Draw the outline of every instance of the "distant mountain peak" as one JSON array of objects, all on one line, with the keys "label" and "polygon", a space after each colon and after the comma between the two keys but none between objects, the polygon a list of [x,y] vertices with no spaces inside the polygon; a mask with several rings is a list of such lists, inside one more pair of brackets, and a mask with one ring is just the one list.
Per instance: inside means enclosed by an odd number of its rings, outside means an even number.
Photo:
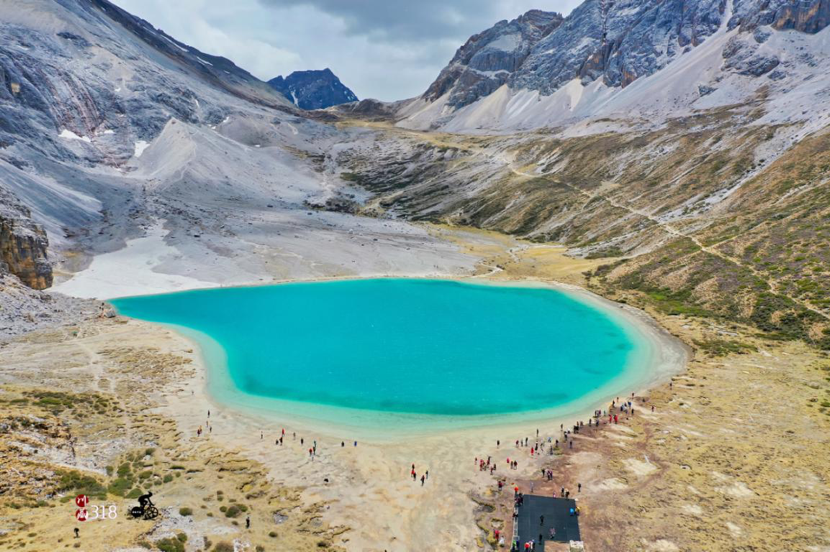
[{"label": "distant mountain peak", "polygon": [[341,81],[329,68],[319,70],[295,71],[287,77],[278,76],[267,83],[281,93],[290,101],[299,107],[306,110],[323,109],[337,105],[359,101],[357,96],[347,87]]}]

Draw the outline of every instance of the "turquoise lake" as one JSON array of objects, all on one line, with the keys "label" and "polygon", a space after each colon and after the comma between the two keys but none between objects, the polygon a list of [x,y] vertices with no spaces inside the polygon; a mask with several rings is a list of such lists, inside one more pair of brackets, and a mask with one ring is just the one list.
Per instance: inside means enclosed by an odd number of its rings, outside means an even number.
[{"label": "turquoise lake", "polygon": [[212,370],[226,371],[224,382],[249,397],[263,397],[307,406],[313,404],[362,410],[451,417],[463,417],[536,411],[566,405],[593,394],[638,368],[647,345],[623,322],[603,309],[551,288],[484,285],[442,280],[374,279],[201,290],[112,300],[112,304],[125,316],[186,328],[210,337],[224,349],[223,359],[207,358]]}]

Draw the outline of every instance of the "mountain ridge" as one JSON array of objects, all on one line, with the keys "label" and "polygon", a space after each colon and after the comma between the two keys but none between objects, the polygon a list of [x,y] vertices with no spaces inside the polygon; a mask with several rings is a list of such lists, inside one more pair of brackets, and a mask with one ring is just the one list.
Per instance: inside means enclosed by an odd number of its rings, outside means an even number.
[{"label": "mountain ridge", "polygon": [[[503,21],[470,39],[424,94],[406,103],[397,111],[403,127],[415,129],[441,129],[451,131],[511,131],[569,124],[589,118],[641,116],[661,120],[678,111],[725,106],[738,101],[747,101],[768,83],[773,88],[771,98],[788,93],[788,89],[800,85],[801,72],[810,72],[811,59],[800,59],[796,52],[776,52],[764,44],[773,36],[795,31],[812,37],[828,26],[830,8],[825,0],[794,1],[726,0],[586,0],[558,24],[545,28],[542,36],[537,36],[526,54],[526,44],[518,44],[512,53],[522,57],[518,67],[495,80],[491,75],[485,87],[467,75],[475,68],[465,64],[465,50],[481,36],[494,40],[511,36]],[[675,90],[663,91],[658,83],[660,72],[670,72],[677,62],[695,66],[682,85],[697,92],[694,96],[687,94],[679,82]],[[655,90],[643,90],[639,101],[624,92],[631,84],[655,76]],[[652,94],[671,95],[659,106],[651,105],[647,98]]]}]

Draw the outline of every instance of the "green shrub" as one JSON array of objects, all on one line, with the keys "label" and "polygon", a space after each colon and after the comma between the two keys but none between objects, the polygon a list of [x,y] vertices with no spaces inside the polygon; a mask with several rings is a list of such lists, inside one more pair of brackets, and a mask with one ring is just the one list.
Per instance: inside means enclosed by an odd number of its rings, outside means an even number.
[{"label": "green shrub", "polygon": [[158,549],[163,552],[185,552],[185,548],[184,543],[180,540],[176,538],[166,538],[160,540],[155,543]]},{"label": "green shrub", "polygon": [[757,348],[753,345],[734,340],[712,339],[694,340],[695,345],[702,350],[714,356],[725,356],[729,354],[745,354],[751,352],[757,352]]},{"label": "green shrub", "polygon": [[106,499],[107,490],[102,483],[92,476],[73,471],[64,471],[60,472],[60,479],[58,485],[58,491],[66,493],[73,492],[78,492],[86,494],[99,499]]},{"label": "green shrub", "polygon": [[192,516],[193,512],[194,511],[190,508],[186,507],[183,507],[179,509],[179,514],[183,516]]},{"label": "green shrub", "polygon": [[133,486],[133,482],[132,478],[126,477],[120,477],[110,482],[107,490],[110,493],[117,496],[124,496]]},{"label": "green shrub", "polygon": [[232,544],[223,541],[216,543],[213,549],[213,552],[234,552],[234,548]]}]

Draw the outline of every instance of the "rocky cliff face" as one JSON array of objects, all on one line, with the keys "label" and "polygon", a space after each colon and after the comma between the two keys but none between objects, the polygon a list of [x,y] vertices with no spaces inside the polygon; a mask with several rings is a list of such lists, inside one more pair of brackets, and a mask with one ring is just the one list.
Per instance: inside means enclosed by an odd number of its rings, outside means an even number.
[{"label": "rocky cliff face", "polygon": [[744,30],[753,30],[761,26],[769,25],[778,30],[786,30],[791,29],[812,34],[819,32],[830,23],[830,3],[826,0],[734,0],[734,14],[729,23],[729,29],[739,26]]},{"label": "rocky cliff face", "polygon": [[449,106],[461,107],[491,93],[510,79],[517,72],[521,70],[525,61],[537,43],[561,25],[563,18],[557,13],[532,10],[514,20],[499,22],[493,27],[469,39],[457,52],[452,60],[426,92],[424,96],[428,101],[436,100],[445,94],[450,93]]},{"label": "rocky cliff face", "polygon": [[267,82],[270,85],[298,107],[308,110],[323,109],[334,106],[358,101],[357,96],[339,80],[330,69],[294,72],[284,79],[281,75]]},{"label": "rocky cliff face", "polygon": [[48,241],[46,233],[42,228],[31,221],[31,214],[28,209],[18,204],[12,203],[12,199],[0,189],[0,274],[10,273],[16,276],[25,284],[34,289],[41,290],[52,286],[52,267],[47,259]]},{"label": "rocky cliff face", "polygon": [[588,0],[573,11],[563,23],[536,45],[521,70],[510,83],[513,87],[537,90],[545,94],[551,93],[573,79],[578,78],[585,84],[601,78],[608,86],[626,86],[638,78],[658,71],[685,49],[697,46],[718,29],[726,4],[726,0]]}]

